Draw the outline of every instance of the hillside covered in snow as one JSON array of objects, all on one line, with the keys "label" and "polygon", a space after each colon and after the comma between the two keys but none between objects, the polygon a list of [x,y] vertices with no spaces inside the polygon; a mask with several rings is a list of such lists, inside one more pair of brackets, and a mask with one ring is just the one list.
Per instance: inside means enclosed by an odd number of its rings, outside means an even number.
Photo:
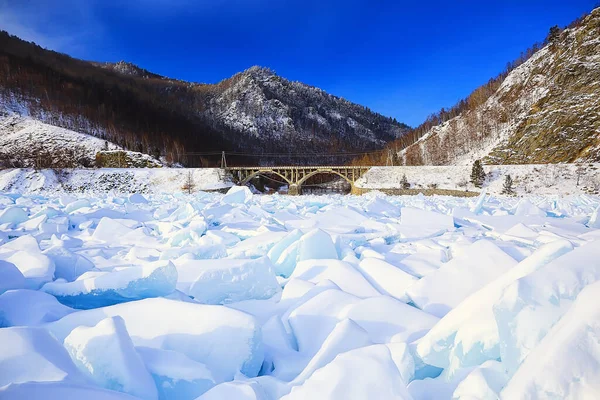
[{"label": "hillside covered in snow", "polygon": [[[374,167],[354,183],[359,192],[380,191],[398,194],[449,194],[460,195],[467,190],[469,195],[484,193],[494,195],[507,195],[504,187],[506,176],[510,175],[512,179],[512,196],[525,197],[540,195],[556,196],[575,195],[600,195],[600,164],[579,165],[575,164],[542,164],[538,165],[517,165],[485,166],[486,178],[480,189],[469,182],[470,166]],[[111,168],[89,169],[45,169],[17,168],[0,170],[0,192],[44,195],[65,193],[97,195],[141,193],[157,195],[167,193],[176,194],[223,190],[235,185],[233,177],[223,170],[216,168]],[[411,189],[405,193],[401,189]]]},{"label": "hillside covered in snow", "polygon": [[[28,115],[27,109],[21,104],[0,101],[0,168],[22,168],[26,167],[45,168],[84,168],[108,166],[133,167],[162,167],[161,161],[147,154],[125,150],[120,146],[98,137],[45,123]],[[112,165],[104,161],[112,155],[116,156],[120,159]]]},{"label": "hillside covered in snow", "polygon": [[186,169],[180,168],[111,168],[89,169],[48,169],[36,170],[29,168],[0,169],[0,192],[8,193],[49,194],[73,193],[78,194],[93,194],[98,195],[139,193],[148,194],[173,193],[171,194],[227,189],[233,185],[231,178],[226,175],[223,170],[212,168]]},{"label": "hillside covered in snow", "polygon": [[[163,77],[126,62],[112,63],[87,62],[45,49],[3,32],[0,36],[0,58],[3,68],[0,78],[0,100],[15,112],[24,113],[44,123],[95,136],[129,150],[148,154],[190,166],[216,166],[220,158],[220,151],[241,151],[253,155],[276,152],[296,155],[287,159],[276,159],[283,163],[308,161],[311,153],[338,153],[376,150],[407,132],[410,127],[304,83],[288,81],[267,68],[253,67],[215,84],[192,83]],[[267,156],[230,159],[234,163],[258,163],[273,160]],[[343,162],[350,160],[337,157],[322,163]],[[186,157],[186,153],[202,153],[195,156]]]},{"label": "hillside covered in snow", "polygon": [[[485,178],[481,188],[476,187],[470,182],[471,166],[410,166],[388,167],[373,167],[355,183],[357,187],[365,189],[377,189],[397,191],[407,184],[407,189],[423,190],[428,189],[437,189],[459,191],[484,192],[497,195],[503,194],[506,177],[510,176],[512,180],[512,191],[518,196],[542,195],[600,194],[600,164],[596,163],[584,164],[564,164],[488,165],[484,166]],[[407,182],[402,182],[405,176]]]},{"label": "hillside covered in snow", "polygon": [[569,28],[561,31],[557,28],[552,31],[543,47],[534,46],[527,55],[528,59],[512,70],[501,80],[493,80],[475,91],[471,96],[448,112],[442,112],[434,118],[439,124],[427,129],[417,129],[419,137],[415,144],[400,141],[393,144],[392,148],[399,149],[399,162],[408,165],[469,165],[476,159],[482,159],[485,164],[534,164],[600,160],[600,7],[586,17],[573,23]]}]

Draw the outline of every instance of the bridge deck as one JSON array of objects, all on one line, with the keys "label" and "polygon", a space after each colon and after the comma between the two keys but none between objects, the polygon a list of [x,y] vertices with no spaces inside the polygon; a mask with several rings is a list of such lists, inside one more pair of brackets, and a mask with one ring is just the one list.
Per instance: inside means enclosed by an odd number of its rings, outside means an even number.
[{"label": "bridge deck", "polygon": [[366,166],[341,166],[319,165],[313,166],[257,166],[227,167],[224,169],[235,170],[259,170],[265,169],[263,170],[286,169],[369,169],[372,167]]},{"label": "bridge deck", "polygon": [[283,179],[289,186],[288,194],[300,194],[302,185],[306,180],[315,175],[322,173],[338,175],[350,183],[352,190],[354,190],[354,182],[368,171],[371,167],[359,166],[339,166],[325,165],[323,166],[255,166],[233,167],[225,167],[225,170],[231,173],[238,184],[245,184],[255,177],[260,175],[269,173],[277,175]]}]

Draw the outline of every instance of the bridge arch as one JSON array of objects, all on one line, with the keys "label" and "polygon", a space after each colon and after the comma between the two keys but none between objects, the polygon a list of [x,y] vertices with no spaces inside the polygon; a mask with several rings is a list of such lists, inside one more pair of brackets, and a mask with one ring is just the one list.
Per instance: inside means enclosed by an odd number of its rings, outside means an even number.
[{"label": "bridge arch", "polygon": [[290,182],[290,180],[280,173],[270,169],[263,169],[254,172],[249,175],[243,179],[240,183],[241,186],[244,186],[252,180],[252,179],[261,175],[275,175],[283,179],[288,185],[288,186],[293,185],[293,182]]},{"label": "bridge arch", "polygon": [[301,187],[304,182],[310,178],[316,175],[321,174],[332,174],[340,176],[342,178],[348,182],[351,186],[352,187],[354,186],[354,182],[349,178],[343,174],[339,172],[332,169],[318,169],[302,177],[297,183],[298,187]]}]

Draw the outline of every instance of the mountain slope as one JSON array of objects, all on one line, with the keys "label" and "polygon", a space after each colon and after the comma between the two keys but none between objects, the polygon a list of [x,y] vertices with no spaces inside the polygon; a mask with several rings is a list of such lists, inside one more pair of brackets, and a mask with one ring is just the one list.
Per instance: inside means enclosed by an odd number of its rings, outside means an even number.
[{"label": "mountain slope", "polygon": [[162,167],[160,161],[146,154],[125,150],[117,145],[94,136],[47,124],[28,116],[23,107],[15,107],[21,109],[21,113],[16,113],[0,106],[0,169],[7,168],[33,167],[40,168],[67,168],[100,166],[99,161],[106,165],[112,159],[124,166],[151,167]]},{"label": "mountain slope", "polygon": [[[343,162],[349,159],[335,156],[341,152],[357,152],[378,149],[407,132],[409,127],[313,87],[281,78],[268,69],[255,67],[215,84],[198,84],[166,78],[125,62],[113,63],[94,63],[75,59],[23,41],[4,32],[0,34],[0,100],[13,99],[25,108],[30,116],[43,122],[106,139],[126,149],[162,156],[169,162],[179,162],[192,166],[217,164],[222,150],[250,154],[231,161],[241,163],[292,162],[315,161],[310,153],[334,153],[329,162]],[[273,152],[294,154],[287,158],[276,158],[260,154]],[[189,157],[185,153],[197,153]]]},{"label": "mountain slope", "polygon": [[260,138],[297,141],[301,143],[313,140],[329,143],[336,142],[336,146],[347,149],[383,146],[387,142],[397,138],[407,131],[407,126],[371,112],[366,108],[328,94],[320,89],[297,82],[291,82],[276,75],[268,68],[252,67],[226,81],[228,87],[208,99],[203,115],[209,118],[217,124],[221,123],[237,132],[248,134]]},{"label": "mountain slope", "polygon": [[550,163],[600,160],[600,9],[596,9],[583,19],[561,32],[556,29],[544,47],[534,52],[528,60],[511,71],[487,99],[475,108],[466,110],[436,126],[430,128],[413,144],[407,146],[398,153],[401,162],[407,165],[459,165],[470,164],[476,159],[483,159],[484,163],[496,164]]}]

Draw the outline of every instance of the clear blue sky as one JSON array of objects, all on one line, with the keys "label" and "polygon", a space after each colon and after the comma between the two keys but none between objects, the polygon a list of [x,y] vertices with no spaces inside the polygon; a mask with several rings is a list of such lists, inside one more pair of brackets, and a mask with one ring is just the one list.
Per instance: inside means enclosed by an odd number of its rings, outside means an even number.
[{"label": "clear blue sky", "polygon": [[0,28],[49,48],[80,58],[99,61],[127,60],[157,73],[180,79],[201,82],[216,82],[253,65],[268,66],[284,77],[308,83],[414,126],[422,122],[428,114],[453,104],[503,69],[506,63],[535,42],[543,40],[552,25],[565,25],[593,7],[597,0],[515,0],[493,1],[482,0],[426,1],[335,0],[0,0]]}]

